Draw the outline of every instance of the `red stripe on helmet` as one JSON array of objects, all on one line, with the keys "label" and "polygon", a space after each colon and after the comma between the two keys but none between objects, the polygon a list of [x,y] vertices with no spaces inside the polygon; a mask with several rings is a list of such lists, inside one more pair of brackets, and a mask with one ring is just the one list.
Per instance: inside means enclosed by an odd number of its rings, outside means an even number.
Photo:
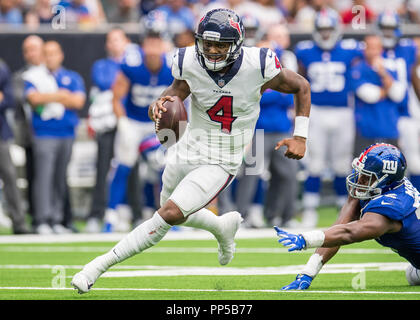
[{"label": "red stripe on helmet", "polygon": [[373,149],[377,147],[384,146],[392,146],[394,145],[383,143],[379,143],[381,144],[377,144],[373,145],[370,147],[360,156],[359,161],[360,162],[362,162],[363,158]]}]

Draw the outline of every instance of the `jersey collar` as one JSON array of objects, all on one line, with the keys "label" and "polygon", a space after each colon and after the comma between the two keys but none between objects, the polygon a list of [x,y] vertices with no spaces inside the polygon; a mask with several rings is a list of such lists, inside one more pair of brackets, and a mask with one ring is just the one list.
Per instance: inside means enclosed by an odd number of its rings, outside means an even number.
[{"label": "jersey collar", "polygon": [[208,74],[219,87],[222,88],[229,82],[233,79],[233,78],[238,72],[242,63],[243,57],[243,50],[241,47],[241,52],[239,56],[235,61],[230,68],[225,74],[221,75],[217,72],[211,71],[206,69],[206,70]]}]

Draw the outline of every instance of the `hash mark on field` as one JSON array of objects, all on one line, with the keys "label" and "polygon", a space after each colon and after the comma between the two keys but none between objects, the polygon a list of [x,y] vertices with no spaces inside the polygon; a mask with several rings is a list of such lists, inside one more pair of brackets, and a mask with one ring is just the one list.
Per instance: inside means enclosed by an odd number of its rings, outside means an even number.
[{"label": "hash mark on field", "polygon": [[[150,291],[173,292],[210,292],[231,293],[235,292],[242,293],[299,293],[306,294],[304,293],[312,294],[310,293],[335,294],[395,294],[420,295],[420,291],[416,292],[410,291],[405,292],[403,291],[356,291],[332,290],[330,291],[322,290],[311,290],[311,289],[303,291],[302,290],[294,291],[269,290],[245,289],[228,289],[224,290],[210,289],[184,289],[162,288],[94,288],[93,291]],[[63,288],[41,287],[0,287],[0,290],[69,290],[76,290],[73,288]]]}]

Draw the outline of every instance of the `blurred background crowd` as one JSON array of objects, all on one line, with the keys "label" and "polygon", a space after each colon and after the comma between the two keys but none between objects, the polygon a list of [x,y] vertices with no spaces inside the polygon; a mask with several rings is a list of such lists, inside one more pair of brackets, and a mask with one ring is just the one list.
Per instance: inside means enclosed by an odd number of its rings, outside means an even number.
[{"label": "blurred background crowd", "polygon": [[369,0],[0,0],[0,23],[13,25],[18,27],[24,25],[31,28],[36,28],[41,25],[49,27],[63,8],[65,9],[65,19],[69,27],[75,27],[94,28],[109,23],[137,23],[141,17],[154,10],[158,10],[166,16],[172,32],[179,32],[185,29],[193,30],[196,22],[200,19],[207,10],[221,6],[233,9],[240,15],[248,13],[256,17],[262,26],[267,26],[281,22],[293,24],[306,31],[312,29],[315,13],[325,6],[332,8],[341,14],[343,24],[350,24],[355,13],[351,9],[356,5],[363,6],[366,10],[366,17],[367,23],[372,22],[378,14],[386,9],[398,12],[404,23],[420,23],[420,3],[415,0],[385,0],[381,1]]},{"label": "blurred background crowd", "polygon": [[[3,41],[0,52],[0,102],[0,229],[15,233],[57,234],[79,232],[126,232],[151,216],[158,207],[165,151],[153,133],[153,126],[147,116],[147,107],[172,81],[170,70],[172,55],[177,48],[194,45],[194,30],[200,19],[209,10],[220,7],[233,9],[242,18],[246,35],[244,46],[268,47],[275,51],[283,66],[300,73],[311,81],[313,106],[308,154],[302,161],[287,160],[281,151],[273,152],[275,143],[290,134],[293,128],[293,96],[270,91],[263,93],[256,136],[237,178],[209,207],[216,215],[237,209],[245,218],[244,227],[260,228],[273,226],[314,228],[318,222],[318,207],[325,205],[340,208],[347,196],[344,177],[351,172],[351,160],[372,142],[387,142],[400,146],[406,155],[413,184],[420,188],[420,64],[417,33],[404,38],[404,27],[420,24],[420,0],[155,0],[0,0],[0,36],[21,35],[20,43]],[[68,31],[87,37],[94,32],[102,33],[104,41],[86,44],[84,48],[64,46],[56,35]],[[105,53],[101,58],[86,62],[89,68],[65,63],[76,55],[81,63],[90,50]],[[23,63],[8,63],[3,56],[21,56]],[[344,29],[349,31],[342,41]]]}]

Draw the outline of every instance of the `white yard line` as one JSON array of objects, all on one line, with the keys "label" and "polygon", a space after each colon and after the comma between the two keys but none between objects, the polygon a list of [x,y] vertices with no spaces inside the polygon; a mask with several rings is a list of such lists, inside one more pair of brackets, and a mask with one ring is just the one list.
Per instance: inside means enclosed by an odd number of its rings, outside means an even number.
[{"label": "white yard line", "polygon": [[[273,267],[202,267],[180,266],[115,266],[101,276],[106,278],[127,277],[142,277],[165,276],[210,276],[214,275],[223,276],[265,275],[294,275],[305,266],[303,265],[293,265]],[[324,266],[320,273],[329,274],[359,273],[363,271],[404,271],[409,264],[405,262],[398,262],[386,263],[383,262],[379,263],[357,263],[335,264],[328,264]],[[58,267],[66,269],[72,269],[79,270],[84,267],[81,265],[49,265],[45,264],[41,265],[11,265],[0,265],[0,269],[48,269],[52,270]]]},{"label": "white yard line", "polygon": [[[68,246],[5,246],[0,248],[0,252],[75,252],[82,252],[91,253],[89,252],[103,253],[110,250],[111,246],[106,247],[84,246],[80,247]],[[167,253],[217,253],[217,247],[209,248],[211,247],[153,247],[144,252],[146,253],[150,252]],[[341,254],[395,254],[392,250],[387,248],[371,249],[341,248],[339,252]],[[242,248],[240,247],[236,249],[236,253],[280,253],[286,253],[290,254],[287,250],[287,248]]]},{"label": "white yard line", "polygon": [[[11,243],[54,243],[77,242],[113,242],[121,240],[126,234],[124,233],[107,233],[91,234],[77,233],[75,234],[68,234],[60,235],[56,234],[52,235],[6,235],[0,236],[0,244]],[[211,233],[202,230],[183,227],[178,231],[169,231],[165,236],[164,240],[204,240],[215,239]],[[273,228],[263,228],[261,229],[239,229],[235,237],[237,239],[264,238],[278,239]],[[287,229],[287,231],[297,233],[309,230],[307,229]]]},{"label": "white yard line", "polygon": [[[93,288],[92,291],[143,291],[148,292],[152,291],[163,292],[211,292],[228,293],[232,292],[245,293],[271,293],[284,294],[288,293],[307,294],[318,293],[327,294],[382,294],[386,295],[389,294],[396,295],[400,294],[401,295],[405,294],[410,295],[420,295],[420,291],[416,292],[410,291],[354,291],[333,290],[329,291],[323,290],[316,290],[292,291],[270,290],[264,290],[236,289],[228,290],[206,289],[190,289],[154,288]],[[63,288],[41,287],[0,287],[0,290],[42,290],[46,291],[53,290],[57,291],[62,290],[74,290],[74,288]]]}]

